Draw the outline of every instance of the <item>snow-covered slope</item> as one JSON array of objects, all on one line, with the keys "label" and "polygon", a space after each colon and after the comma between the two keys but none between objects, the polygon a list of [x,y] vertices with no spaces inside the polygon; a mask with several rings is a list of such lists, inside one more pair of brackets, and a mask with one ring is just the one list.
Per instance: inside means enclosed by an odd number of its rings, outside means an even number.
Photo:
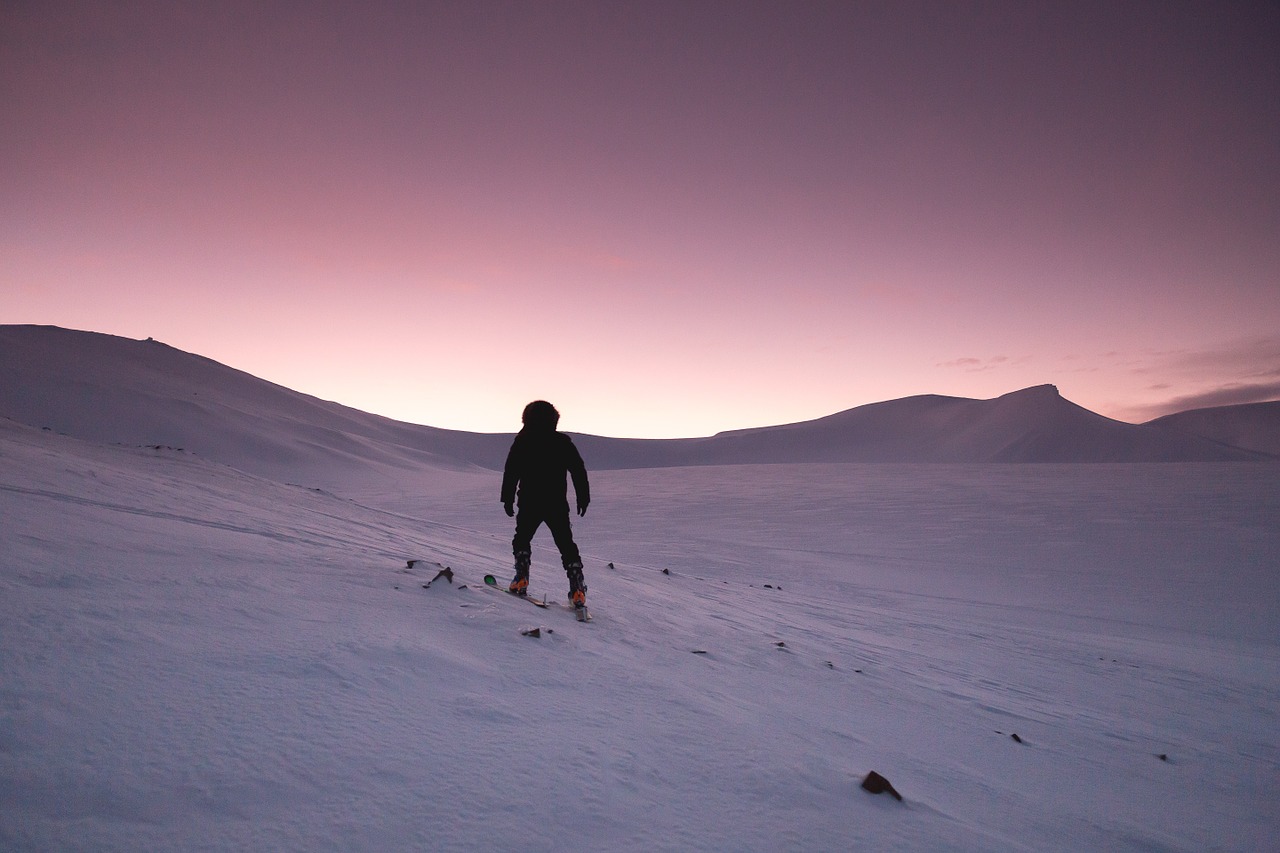
[{"label": "snow-covered slope", "polygon": [[1221,444],[1250,450],[1280,458],[1280,401],[1198,409],[1165,416],[1148,423],[1153,426],[1171,429],[1209,439]]},{"label": "snow-covered slope", "polygon": [[[163,344],[47,327],[0,326],[0,415],[78,437],[123,444],[175,446],[254,474],[325,487],[357,476],[398,480],[421,469],[501,467],[511,435],[483,435],[401,423],[304,395]],[[1064,400],[1053,386],[1045,385],[985,401],[925,395],[868,405],[809,422],[724,433],[706,438],[674,440],[626,440],[583,435],[576,438],[592,469],[722,464],[813,462],[1122,462],[1257,460],[1260,454],[1178,431],[1112,421]]]},{"label": "snow-covered slope", "polygon": [[[273,482],[182,451],[87,442],[0,420],[0,850],[522,851],[993,851],[1261,851],[1280,837],[1280,649],[1275,555],[1280,551],[1280,481],[1273,465],[1023,466],[780,465],[599,472],[591,514],[578,522],[595,621],[583,626],[561,609],[541,610],[477,583],[486,571],[506,575],[509,523],[492,505],[493,472],[423,473],[417,490],[375,494],[366,481],[339,495]],[[535,540],[534,589],[559,597],[563,581],[545,535]],[[888,777],[904,802],[858,788],[871,769]],[[455,581],[434,580],[439,563],[453,567]]]},{"label": "snow-covered slope", "polygon": [[[584,627],[561,609],[539,610],[478,583],[484,573],[507,574],[509,523],[494,501],[497,465],[508,439],[399,424],[308,397],[163,345],[60,330],[1,328],[0,458],[0,850],[832,850],[1258,850],[1280,833],[1272,803],[1280,797],[1280,644],[1277,640],[1280,482],[1275,465],[885,465],[928,447],[931,459],[1042,460],[1108,452],[1154,453],[1145,432],[1120,430],[1041,387],[990,401],[917,398],[865,407],[811,423],[679,442],[621,442],[581,437],[594,471],[592,512],[578,521],[595,621]],[[535,539],[534,589],[558,599],[564,582],[546,538]],[[869,770],[885,774],[906,798],[902,804],[858,788]],[[853,446],[883,464],[779,464],[795,458],[840,458]],[[608,471],[614,463],[697,461],[698,467]],[[424,588],[444,564],[456,574]],[[770,465],[710,465],[760,458]]]},{"label": "snow-covered slope", "polygon": [[1126,462],[1213,461],[1249,458],[1250,454],[1190,436],[1171,434],[1108,419],[1065,400],[1051,384],[1010,393],[990,401],[927,395],[868,405],[813,421],[787,426],[719,434],[699,456],[724,463],[744,462],[760,457],[778,461],[809,462]]},{"label": "snow-covered slope", "polygon": [[157,445],[183,449],[247,472],[307,484],[327,485],[351,477],[399,476],[405,470],[455,468],[475,463],[500,468],[509,439],[405,424],[311,397],[152,340],[138,341],[108,335],[38,326],[0,326],[0,414],[27,424],[90,440],[128,445]]}]

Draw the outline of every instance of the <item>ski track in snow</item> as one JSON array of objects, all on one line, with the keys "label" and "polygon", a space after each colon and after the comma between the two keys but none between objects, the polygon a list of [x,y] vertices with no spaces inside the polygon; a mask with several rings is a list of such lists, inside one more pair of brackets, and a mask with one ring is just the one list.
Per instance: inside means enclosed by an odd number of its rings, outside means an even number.
[{"label": "ski track in snow", "polygon": [[[1278,486],[1254,467],[1214,468],[1215,483],[1145,510],[1143,477],[1184,482],[1176,471],[1058,470],[922,469],[897,491],[870,472],[855,486],[802,467],[609,474],[580,530],[594,621],[582,626],[562,607],[540,610],[480,583],[509,571],[508,521],[497,514],[495,476],[448,476],[433,490],[430,472],[400,492],[353,489],[347,496],[263,480],[171,450],[98,446],[5,424],[0,442],[0,846],[7,850],[837,850],[1263,850],[1280,836],[1280,653],[1274,638],[1276,577]],[[1181,525],[1216,544],[1220,562],[1198,565],[1242,589],[1200,599],[1227,626],[1244,617],[1227,609],[1246,596],[1270,621],[1270,633],[1177,627],[1161,602],[1203,592],[1192,572],[1174,564],[1184,542],[1152,539]],[[565,584],[546,533],[535,539],[534,592],[558,600]],[[1011,530],[1003,535],[966,496],[964,514],[935,496],[968,488],[986,493]],[[1153,563],[1076,595],[1103,575],[1092,562],[1149,552]],[[1072,547],[1101,529],[1095,517],[1112,511],[1141,548],[1119,539]],[[859,791],[860,778],[875,768],[905,794],[905,804]],[[1172,565],[1150,613],[1137,609],[1160,559]],[[441,564],[455,569],[454,583],[432,581]],[[879,493],[879,511],[864,503],[865,488]],[[1111,509],[1098,506],[1090,491],[1112,495]]]}]

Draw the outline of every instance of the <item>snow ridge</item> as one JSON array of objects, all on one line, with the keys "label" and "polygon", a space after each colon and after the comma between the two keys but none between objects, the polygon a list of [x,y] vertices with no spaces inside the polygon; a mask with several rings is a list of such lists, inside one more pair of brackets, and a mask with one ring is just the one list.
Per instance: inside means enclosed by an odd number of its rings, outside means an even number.
[{"label": "snow ridge", "polygon": [[[408,470],[428,476],[475,467],[500,468],[511,435],[484,435],[401,423],[308,396],[163,344],[49,327],[0,326],[0,359],[6,366],[0,389],[0,416],[86,439],[124,444],[179,447],[247,472],[275,478],[302,477],[315,484],[349,483],[351,478],[396,479]],[[1054,386],[1045,384],[986,401],[928,395],[867,405],[809,422],[722,433],[708,438],[647,441],[575,436],[591,467],[598,469],[768,463],[907,462],[1096,462],[1253,461],[1273,459],[1274,438],[1241,447],[1229,446],[1235,432],[1222,425],[1208,437],[1155,425],[1124,424],[1092,413],[1062,398]]]},{"label": "snow ridge", "polygon": [[1208,439],[1226,446],[1237,447],[1280,458],[1280,401],[1275,401],[1191,410],[1165,416],[1149,422],[1152,426],[1179,431]]}]

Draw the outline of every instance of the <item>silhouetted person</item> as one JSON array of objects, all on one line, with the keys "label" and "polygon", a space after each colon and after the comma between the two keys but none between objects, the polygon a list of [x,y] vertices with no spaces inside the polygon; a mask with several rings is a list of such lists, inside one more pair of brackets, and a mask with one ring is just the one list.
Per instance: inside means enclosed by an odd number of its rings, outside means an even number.
[{"label": "silhouetted person", "polygon": [[[508,516],[516,515],[516,531],[512,544],[515,561],[515,576],[508,587],[510,591],[524,596],[527,592],[531,560],[531,540],[541,524],[546,523],[559,550],[569,584],[569,597],[576,608],[584,607],[586,590],[580,553],[572,537],[567,492],[567,477],[572,476],[575,491],[578,515],[584,516],[590,500],[587,472],[581,456],[568,435],[557,431],[559,413],[549,402],[539,400],[526,405],[522,415],[523,427],[515,438],[505,463],[501,500]],[[514,511],[518,499],[519,514]]]}]

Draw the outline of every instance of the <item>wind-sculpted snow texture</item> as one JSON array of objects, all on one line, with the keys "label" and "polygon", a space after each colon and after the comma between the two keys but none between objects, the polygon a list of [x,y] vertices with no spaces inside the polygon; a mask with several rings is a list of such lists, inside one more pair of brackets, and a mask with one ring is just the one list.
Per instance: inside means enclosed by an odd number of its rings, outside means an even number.
[{"label": "wind-sculpted snow texture", "polygon": [[[630,442],[580,436],[596,499],[575,529],[583,547],[593,624],[581,625],[563,608],[540,610],[481,584],[485,573],[508,577],[510,525],[497,504],[498,466],[509,439],[401,424],[302,395],[159,343],[12,325],[0,332],[0,850],[1028,850],[1262,850],[1280,836],[1280,637],[1280,465],[1262,454],[1159,425],[1122,425],[1077,408],[1046,386],[983,401],[922,397],[863,407],[809,423],[674,442]],[[533,593],[561,600],[566,584],[549,539],[534,539]],[[860,788],[873,769],[891,782],[902,802]],[[1129,464],[981,464],[1099,459]],[[1253,460],[1132,464],[1132,459]]]},{"label": "wind-sculpted snow texture", "polygon": [[[746,466],[601,473],[591,514],[579,522],[595,622],[582,626],[564,609],[538,610],[479,583],[508,569],[508,521],[495,510],[493,474],[423,470],[401,483],[361,480],[345,492],[273,482],[174,448],[99,445],[0,419],[0,850],[579,851],[583,850],[1258,851],[1280,838],[1280,644],[1277,640],[1280,479],[1274,464],[1094,466]],[[549,541],[534,540],[534,592],[564,595]],[[904,802],[860,789],[871,769],[891,780]]]}]

